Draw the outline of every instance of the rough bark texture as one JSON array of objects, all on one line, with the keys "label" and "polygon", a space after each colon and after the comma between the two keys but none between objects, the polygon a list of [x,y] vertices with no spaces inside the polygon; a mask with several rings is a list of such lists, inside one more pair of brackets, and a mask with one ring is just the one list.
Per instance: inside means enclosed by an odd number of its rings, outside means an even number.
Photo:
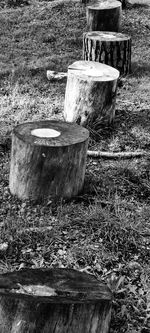
[{"label": "rough bark texture", "polygon": [[95,31],[89,32],[83,34],[83,60],[94,61],[104,63],[115,68],[119,70],[120,75],[125,75],[131,73],[131,37],[120,33],[110,32],[106,32]]},{"label": "rough bark texture", "polygon": [[104,283],[100,282],[93,276],[70,269],[25,269],[20,271],[4,274],[0,276],[0,308],[0,332],[3,333],[87,333],[108,333],[110,324],[112,297],[110,290]]},{"label": "rough bark texture", "polygon": [[113,119],[115,115],[115,106],[116,96],[117,82],[119,75],[118,70],[104,64],[99,63],[91,61],[78,61],[69,66],[68,73],[66,89],[65,97],[64,116],[65,120],[69,122],[76,122],[81,125],[86,126],[93,128],[95,123],[103,124],[104,123],[110,123]]},{"label": "rough bark texture", "polygon": [[87,18],[87,31],[109,31],[118,32],[120,29],[122,9],[121,4],[119,1],[107,1],[103,2],[99,2],[96,4],[92,4],[87,6],[86,14]]},{"label": "rough bark texture", "polygon": [[[43,121],[39,122],[35,122],[18,125],[14,130],[12,136],[11,166],[10,169],[10,180],[9,184],[11,193],[18,196],[21,199],[29,199],[37,201],[49,198],[70,198],[78,194],[82,189],[84,181],[86,163],[86,159],[88,143],[88,138],[89,134],[87,130],[80,127],[75,124],[68,124],[64,122],[52,121]],[[41,128],[48,128],[56,130],[60,132],[60,136],[51,138],[40,138],[31,134],[31,130]]]}]

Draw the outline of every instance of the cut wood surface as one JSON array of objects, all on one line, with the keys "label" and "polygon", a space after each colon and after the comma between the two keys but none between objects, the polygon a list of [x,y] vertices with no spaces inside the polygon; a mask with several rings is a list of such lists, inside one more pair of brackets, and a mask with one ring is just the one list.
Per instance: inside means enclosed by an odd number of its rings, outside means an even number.
[{"label": "cut wood surface", "polygon": [[87,24],[87,31],[109,31],[118,32],[120,29],[121,21],[122,9],[121,2],[117,1],[105,1],[100,2],[98,1],[97,3],[93,3],[88,5],[86,10]]},{"label": "cut wood surface", "polygon": [[108,333],[110,324],[112,297],[111,291],[104,283],[99,281],[93,276],[86,273],[82,273],[72,269],[65,269],[57,268],[55,269],[24,269],[19,271],[7,273],[0,275],[0,332],[3,333],[74,333],[78,332],[81,333]]},{"label": "cut wood surface", "polygon": [[91,61],[78,61],[71,65],[68,69],[67,85],[66,86],[65,98],[64,113],[63,111],[64,119],[68,122],[76,122],[81,125],[85,126],[89,125],[92,129],[93,124],[97,119],[101,124],[105,122],[110,123],[113,119],[115,115],[115,107],[116,95],[117,83],[119,76],[118,70],[104,64],[99,63]]},{"label": "cut wood surface", "polygon": [[89,131],[75,124],[70,124],[60,121],[56,121],[43,121],[26,123],[16,126],[13,131],[12,138],[11,163],[10,172],[10,179],[9,184],[11,193],[17,196],[21,199],[29,199],[37,201],[49,198],[70,198],[79,193],[82,189],[84,182]]},{"label": "cut wood surface", "polygon": [[131,37],[127,35],[121,33],[101,31],[90,31],[92,32],[87,32],[83,34],[83,60],[95,61],[107,64],[108,65],[114,67],[119,70],[120,74],[123,75],[129,74],[131,71]]}]

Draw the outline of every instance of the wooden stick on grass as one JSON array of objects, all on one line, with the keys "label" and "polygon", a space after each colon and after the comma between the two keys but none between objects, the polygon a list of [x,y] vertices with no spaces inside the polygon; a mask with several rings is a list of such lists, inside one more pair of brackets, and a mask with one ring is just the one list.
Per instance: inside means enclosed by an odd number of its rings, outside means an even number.
[{"label": "wooden stick on grass", "polygon": [[87,154],[89,157],[100,158],[107,158],[111,159],[120,158],[137,158],[145,156],[149,156],[149,153],[145,151],[140,151],[130,152],[132,151],[126,152],[116,152],[100,151],[95,151],[89,150],[88,149]]}]

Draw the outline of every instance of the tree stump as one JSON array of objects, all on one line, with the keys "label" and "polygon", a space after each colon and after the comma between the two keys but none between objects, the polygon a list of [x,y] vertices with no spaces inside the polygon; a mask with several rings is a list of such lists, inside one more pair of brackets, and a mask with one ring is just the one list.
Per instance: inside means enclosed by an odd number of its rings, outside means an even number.
[{"label": "tree stump", "polygon": [[131,71],[131,37],[124,34],[113,32],[106,32],[94,31],[92,32],[88,32],[83,34],[83,58],[84,60],[101,62],[114,67],[120,71],[120,75],[128,75]]},{"label": "tree stump", "polygon": [[120,1],[122,5],[122,9],[124,9],[126,6],[126,0],[117,0]]},{"label": "tree stump", "polygon": [[108,333],[110,324],[112,297],[110,289],[103,283],[98,281],[94,276],[71,269],[64,269],[58,268],[56,269],[24,269],[19,271],[7,273],[0,275],[0,332],[3,333],[87,333]]},{"label": "tree stump", "polygon": [[104,2],[97,2],[96,4],[92,4],[87,6],[86,14],[87,20],[87,31],[109,31],[118,32],[120,29],[121,19],[122,9],[121,2],[117,1],[106,1]]},{"label": "tree stump", "polygon": [[70,198],[78,194],[82,189],[84,181],[89,132],[86,130],[75,124],[70,124],[60,121],[43,121],[26,123],[16,126],[13,131],[12,138],[11,163],[10,170],[10,180],[9,184],[11,193],[21,199],[30,199],[36,201],[46,199],[49,197],[54,199],[65,198]]},{"label": "tree stump", "polygon": [[116,95],[117,83],[119,75],[119,71],[107,65],[91,61],[78,61],[69,66],[65,96],[64,117],[67,122],[76,122],[81,125],[87,127],[94,128],[94,124],[97,123],[101,124],[106,123],[111,123],[115,115],[115,107]]}]

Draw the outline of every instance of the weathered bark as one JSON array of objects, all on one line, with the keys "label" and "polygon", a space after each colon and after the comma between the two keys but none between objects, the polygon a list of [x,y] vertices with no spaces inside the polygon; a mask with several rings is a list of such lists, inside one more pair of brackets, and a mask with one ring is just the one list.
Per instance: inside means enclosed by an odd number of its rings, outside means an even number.
[{"label": "weathered bark", "polygon": [[106,32],[94,31],[92,32],[88,32],[83,34],[83,58],[84,60],[101,62],[113,67],[119,70],[120,75],[128,75],[131,71],[131,37],[124,34],[113,32]]},{"label": "weathered bark", "polygon": [[110,324],[112,297],[111,291],[104,283],[100,282],[93,276],[70,269],[26,269],[1,275],[0,276],[0,333],[86,333],[108,333]]},{"label": "weathered bark", "polygon": [[87,31],[109,31],[118,32],[120,29],[121,20],[122,8],[121,3],[118,1],[105,1],[103,2],[97,2],[97,4],[92,4],[87,6],[86,14],[87,18]]},{"label": "weathered bark", "polygon": [[[86,130],[75,124],[69,124],[59,121],[42,121],[36,122],[26,123],[16,126],[13,132],[12,137],[11,165],[10,170],[10,180],[9,184],[11,193],[18,196],[21,199],[29,199],[37,201],[49,198],[70,198],[78,194],[82,189],[84,181],[88,140],[89,132]],[[47,130],[52,131],[52,137],[47,134]]]},{"label": "weathered bark", "polygon": [[66,89],[65,98],[64,117],[67,122],[76,122],[81,125],[86,126],[93,127],[95,122],[101,123],[110,123],[113,119],[115,115],[115,106],[116,96],[117,82],[119,75],[118,70],[104,64],[99,63],[91,61],[78,61],[70,65],[68,69],[68,73]]}]

